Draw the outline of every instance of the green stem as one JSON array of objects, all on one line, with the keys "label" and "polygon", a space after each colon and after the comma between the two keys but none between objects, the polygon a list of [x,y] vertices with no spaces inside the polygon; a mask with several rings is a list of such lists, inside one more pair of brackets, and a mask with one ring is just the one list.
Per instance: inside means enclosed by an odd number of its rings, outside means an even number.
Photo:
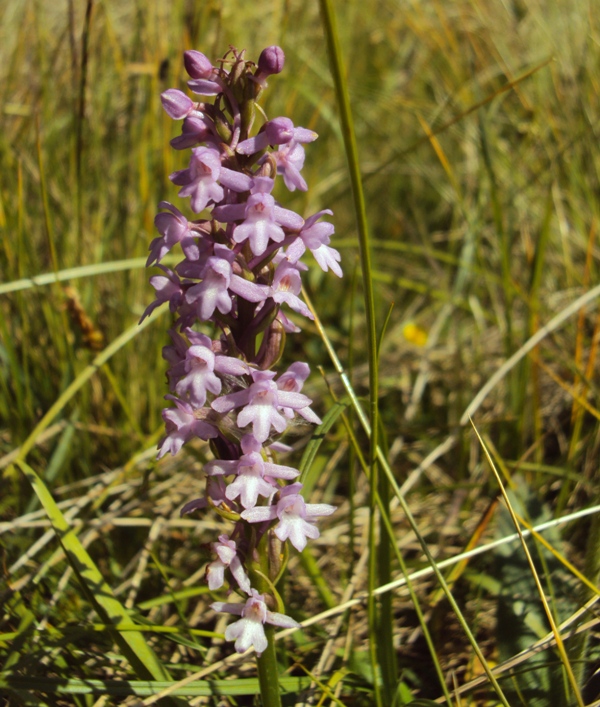
[{"label": "green stem", "polygon": [[266,650],[259,656],[257,656],[257,664],[262,704],[263,707],[281,707],[281,703],[279,691],[278,670],[274,637],[274,627],[265,626],[265,633],[268,643]]},{"label": "green stem", "polygon": [[[264,625],[264,629],[268,644],[265,650],[257,659],[257,665],[262,703],[262,707],[281,707],[281,702],[279,692],[278,666],[277,661],[273,626]],[[272,587],[270,581],[273,576],[270,566],[269,539],[269,532],[263,535],[256,549],[258,558],[254,567],[250,567],[250,577],[252,585],[263,595],[272,595]]]}]

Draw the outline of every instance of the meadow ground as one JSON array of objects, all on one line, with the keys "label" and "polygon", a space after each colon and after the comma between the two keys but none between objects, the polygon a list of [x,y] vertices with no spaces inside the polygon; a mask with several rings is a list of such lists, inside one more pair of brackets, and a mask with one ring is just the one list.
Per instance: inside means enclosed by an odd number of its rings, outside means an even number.
[{"label": "meadow ground", "polygon": [[[311,443],[311,430],[293,437],[294,463],[304,463],[312,499],[340,506],[320,523],[321,537],[300,555],[294,551],[279,587],[289,614],[306,626],[278,642],[283,704],[402,705],[415,704],[564,706],[600,704],[598,590],[600,570],[600,519],[598,346],[600,150],[600,24],[592,2],[585,0],[348,0],[334,3],[344,70],[341,86],[331,68],[325,7],[305,0],[174,2],[5,0],[0,10],[0,530],[2,557],[0,633],[0,700],[9,705],[150,705],[165,686],[173,691],[160,704],[254,705],[257,682],[253,657],[240,659],[222,639],[227,620],[207,608],[215,598],[204,582],[207,548],[224,522],[210,512],[179,518],[182,505],[202,492],[208,447],[200,443],[156,462],[166,388],[162,352],[170,317],[165,307],[141,328],[136,324],[153,295],[144,266],[159,200],[177,201],[168,175],[186,164],[168,145],[178,129],[161,109],[160,92],[185,85],[181,52],[195,47],[215,61],[233,44],[255,60],[266,45],[279,44],[286,52],[285,72],[271,79],[263,106],[269,116],[285,115],[320,135],[306,150],[307,192],[276,193],[284,206],[305,215],[330,207],[345,276],[340,280],[312,264],[304,286],[319,319],[288,339],[286,359],[309,361],[313,373],[305,388],[326,423]],[[340,121],[339,90],[347,90],[353,115],[368,231],[361,239],[349,170],[348,133]],[[369,439],[360,417],[376,398],[380,470],[379,506],[369,484]],[[378,375],[378,394],[370,396],[374,364]]]}]

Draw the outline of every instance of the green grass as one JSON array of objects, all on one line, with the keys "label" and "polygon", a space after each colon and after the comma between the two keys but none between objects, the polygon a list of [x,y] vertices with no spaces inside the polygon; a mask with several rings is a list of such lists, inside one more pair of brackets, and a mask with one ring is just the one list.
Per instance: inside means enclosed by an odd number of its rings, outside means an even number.
[{"label": "green grass", "polygon": [[[592,6],[582,0],[411,2],[335,2],[341,66],[337,92],[349,94],[368,229],[360,242],[345,137],[319,4],[284,2],[64,3],[7,0],[0,10],[0,536],[1,550],[0,693],[9,705],[125,704],[127,690],[141,699],[187,677],[165,703],[252,705],[257,683],[252,660],[231,656],[203,578],[207,549],[221,523],[209,514],[180,520],[181,505],[201,492],[207,448],[199,446],[156,463],[154,450],[161,433],[168,312],[135,326],[153,294],[143,267],[159,200],[178,201],[168,175],[186,159],[167,145],[177,129],[160,108],[159,92],[184,85],[181,52],[196,47],[215,60],[232,44],[256,58],[263,47],[279,43],[286,52],[286,70],[270,80],[263,107],[269,116],[285,115],[320,134],[307,149],[307,193],[277,194],[284,205],[305,215],[331,207],[345,274],[343,281],[312,267],[305,288],[319,320],[287,341],[289,361],[306,357],[313,371],[308,390],[324,420],[324,437],[309,442],[302,466],[314,498],[341,506],[321,524],[322,538],[291,559],[283,590],[288,612],[307,625],[278,644],[284,705],[312,682],[316,703],[405,705],[418,698],[465,705],[589,706],[600,699],[592,674],[600,661],[596,599],[600,574],[598,344],[599,209],[600,29]],[[529,564],[500,491],[499,480],[528,540]],[[369,436],[377,402],[377,466],[369,462]],[[386,553],[368,551],[377,538],[392,538]],[[298,439],[295,464],[310,440]],[[369,492],[374,468],[380,495]],[[495,688],[477,656],[494,672]]]}]

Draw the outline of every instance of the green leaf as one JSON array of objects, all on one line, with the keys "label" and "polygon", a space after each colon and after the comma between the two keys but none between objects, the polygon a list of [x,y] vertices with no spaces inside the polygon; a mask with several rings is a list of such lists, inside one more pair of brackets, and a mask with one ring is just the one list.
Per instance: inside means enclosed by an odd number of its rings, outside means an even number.
[{"label": "green leaf", "polygon": [[[91,694],[121,697],[133,695],[140,697],[146,697],[158,694],[169,687],[173,683],[161,681],[90,680],[68,680],[30,676],[28,677],[16,677],[0,682],[2,688],[16,690],[33,690],[54,694],[87,695]],[[229,680],[202,680],[194,681],[174,690],[171,694],[179,697],[216,696],[233,696],[256,695],[258,691],[258,682],[256,678]],[[298,677],[285,676],[278,679],[282,693],[299,693],[310,685],[310,678],[302,676]]]},{"label": "green leaf", "polygon": [[[16,461],[30,483],[45,511],[65,552],[67,558],[77,577],[84,592],[98,614],[105,623],[114,627],[111,631],[115,640],[139,677],[158,680],[169,680],[170,676],[146,641],[141,632],[131,631],[133,620],[130,614],[114,595],[112,590],[79,540],[73,529],[68,523],[43,482],[33,469],[21,459]],[[128,630],[123,632],[119,630],[121,625],[126,626]]]},{"label": "green leaf", "polygon": [[312,485],[311,479],[307,477],[319,449],[324,440],[326,435],[342,413],[348,406],[348,402],[342,400],[334,404],[324,417],[322,422],[315,430],[310,441],[304,451],[299,467],[300,475],[299,479],[304,485],[306,495],[309,496]]}]

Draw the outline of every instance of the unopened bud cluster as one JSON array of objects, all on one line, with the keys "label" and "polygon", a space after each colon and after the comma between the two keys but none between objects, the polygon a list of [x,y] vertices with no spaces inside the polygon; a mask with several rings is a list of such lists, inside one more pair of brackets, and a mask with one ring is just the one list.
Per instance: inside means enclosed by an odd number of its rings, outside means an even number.
[{"label": "unopened bud cluster", "polygon": [[[314,520],[335,511],[332,505],[305,503],[297,469],[276,463],[274,454],[287,448],[278,440],[297,416],[317,425],[320,421],[301,389],[310,371],[306,362],[295,362],[284,372],[274,370],[284,349],[286,333],[301,331],[286,315],[286,307],[307,318],[313,317],[300,296],[303,253],[309,249],[322,269],[342,276],[339,253],[329,246],[334,227],[320,218],[332,212],[324,210],[306,219],[279,205],[271,194],[278,174],[289,191],[308,189],[301,173],[305,157],[303,145],[316,139],[316,134],[281,116],[255,126],[256,100],[266,86],[267,77],[283,70],[284,53],[274,45],[263,50],[257,64],[245,60],[244,53],[231,49],[216,67],[199,51],[184,52],[189,89],[202,98],[197,102],[178,89],[168,89],[161,97],[164,109],[172,119],[183,121],[181,134],[170,142],[176,150],[191,150],[188,167],[169,175],[182,197],[189,197],[191,210],[199,217],[190,220],[170,202],[162,202],[154,223],[160,235],[151,244],[147,265],[157,265],[163,272],[149,279],[157,294],[144,316],[166,301],[176,318],[170,333],[172,344],[164,348],[170,393],[165,397],[175,405],[162,411],[167,433],[159,445],[159,456],[178,453],[184,444],[196,438],[209,441],[215,458],[204,466],[207,477],[205,495],[184,505],[182,514],[209,507],[234,524],[232,530],[211,544],[215,560],[208,565],[207,577],[210,590],[220,589],[226,580],[249,598],[243,603],[213,602],[212,608],[242,617],[227,628],[226,636],[241,653],[252,645],[259,654],[266,648],[265,623],[283,627],[298,626],[294,620],[269,608],[279,608],[274,585],[281,570],[282,544],[288,541],[299,551],[320,534]],[[175,269],[166,268],[160,261],[178,243],[184,256]]]}]

